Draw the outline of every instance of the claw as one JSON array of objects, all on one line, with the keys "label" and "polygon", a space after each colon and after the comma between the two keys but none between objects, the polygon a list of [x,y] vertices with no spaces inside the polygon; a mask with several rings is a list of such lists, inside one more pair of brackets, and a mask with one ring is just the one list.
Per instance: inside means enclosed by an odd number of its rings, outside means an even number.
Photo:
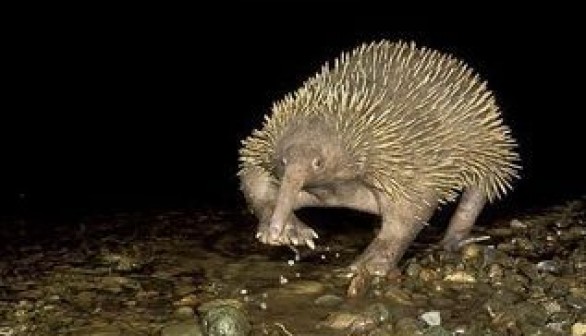
[{"label": "claw", "polygon": [[261,232],[257,232],[255,236],[256,236],[257,239],[260,239],[262,235],[262,233]]},{"label": "claw", "polygon": [[459,249],[465,246],[470,244],[487,240],[491,239],[491,237],[489,236],[482,236],[478,237],[469,237],[460,241],[456,244],[457,249]]},{"label": "claw", "polygon": [[293,244],[294,245],[299,245],[299,240],[295,237],[293,237],[292,236],[291,241]]},{"label": "claw", "polygon": [[305,242],[308,247],[313,250],[315,249],[315,245],[312,239],[306,239]]},{"label": "claw", "polygon": [[319,237],[317,233],[313,230],[311,230],[312,236],[316,239],[320,238]]}]

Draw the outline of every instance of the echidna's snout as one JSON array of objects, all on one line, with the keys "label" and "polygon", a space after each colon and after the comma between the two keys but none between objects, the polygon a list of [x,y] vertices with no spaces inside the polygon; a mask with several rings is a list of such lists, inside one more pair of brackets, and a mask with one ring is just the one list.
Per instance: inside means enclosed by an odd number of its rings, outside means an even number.
[{"label": "echidna's snout", "polygon": [[284,227],[293,211],[297,197],[305,184],[311,172],[305,164],[298,162],[284,164],[284,172],[282,176],[276,205],[273,212],[270,222],[269,237],[269,243],[278,244],[278,240]]}]

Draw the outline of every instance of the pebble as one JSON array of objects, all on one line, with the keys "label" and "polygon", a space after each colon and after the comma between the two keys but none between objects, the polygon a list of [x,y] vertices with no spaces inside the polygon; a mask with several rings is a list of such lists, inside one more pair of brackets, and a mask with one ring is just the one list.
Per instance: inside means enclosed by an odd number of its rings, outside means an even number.
[{"label": "pebble", "polygon": [[176,317],[177,317],[180,319],[189,319],[193,317],[194,315],[194,310],[192,307],[186,306],[182,306],[178,308],[177,308],[174,313]]},{"label": "pebble", "polygon": [[427,323],[428,326],[439,326],[441,323],[441,319],[440,312],[438,311],[430,311],[424,313],[420,315],[420,317],[423,321]]},{"label": "pebble", "polygon": [[586,334],[586,323],[578,322],[572,325],[572,336],[585,336]]},{"label": "pebble", "polygon": [[169,325],[165,327],[161,330],[161,336],[203,336],[200,326],[194,321],[182,321],[184,322],[174,323]]},{"label": "pebble", "polygon": [[335,295],[330,294],[326,294],[321,296],[314,300],[314,304],[327,307],[334,307],[339,305],[345,300],[340,297]]}]

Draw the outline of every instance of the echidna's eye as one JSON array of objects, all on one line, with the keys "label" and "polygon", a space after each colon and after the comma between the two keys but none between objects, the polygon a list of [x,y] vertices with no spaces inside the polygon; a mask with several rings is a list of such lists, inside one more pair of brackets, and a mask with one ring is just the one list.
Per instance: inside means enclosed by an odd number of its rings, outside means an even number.
[{"label": "echidna's eye", "polygon": [[314,158],[312,162],[312,168],[313,166],[314,170],[316,170],[320,169],[322,166],[322,162],[320,158]]}]

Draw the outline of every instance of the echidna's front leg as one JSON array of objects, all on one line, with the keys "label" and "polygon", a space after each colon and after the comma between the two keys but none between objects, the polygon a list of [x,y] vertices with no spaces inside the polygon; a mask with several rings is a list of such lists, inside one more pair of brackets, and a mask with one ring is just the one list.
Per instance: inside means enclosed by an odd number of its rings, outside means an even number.
[{"label": "echidna's front leg", "polygon": [[379,192],[379,206],[382,219],[381,229],[376,237],[367,248],[352,265],[351,270],[355,273],[348,290],[348,296],[356,296],[363,292],[371,276],[376,275],[383,276],[397,273],[397,264],[406,250],[423,226],[430,218],[437,206],[437,197],[432,193],[422,197],[419,202],[411,201],[404,199],[392,202],[385,193]]},{"label": "echidna's front leg", "polygon": [[[241,188],[246,198],[247,202],[251,207],[253,212],[257,217],[259,221],[256,237],[262,242],[266,244],[277,245],[307,245],[311,248],[315,248],[313,240],[318,237],[315,231],[300,221],[292,211],[282,223],[282,229],[280,233],[277,237],[271,237],[270,230],[270,221],[275,209],[279,191],[279,184],[272,178],[270,174],[261,168],[256,167],[241,171],[239,175],[241,182]],[[292,195],[294,204],[293,208],[314,204],[317,202],[312,196],[304,192],[301,192],[296,195]]]},{"label": "echidna's front leg", "polygon": [[274,208],[278,191],[278,187],[271,177],[269,173],[262,169],[257,167],[242,170],[239,174],[241,185],[241,189],[250,208],[259,221],[257,233],[257,236],[268,231],[270,217]]}]

